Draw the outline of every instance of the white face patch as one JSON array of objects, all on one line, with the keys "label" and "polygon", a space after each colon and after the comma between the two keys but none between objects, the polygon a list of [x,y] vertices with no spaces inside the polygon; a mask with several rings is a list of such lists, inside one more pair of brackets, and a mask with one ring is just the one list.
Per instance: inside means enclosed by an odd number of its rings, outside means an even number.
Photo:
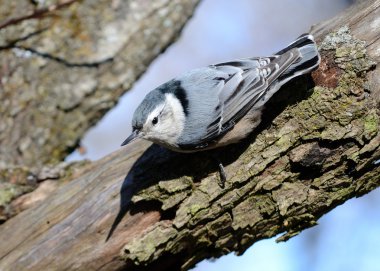
[{"label": "white face patch", "polygon": [[[159,105],[149,114],[145,123],[143,127],[144,138],[153,142],[166,146],[177,146],[177,140],[181,135],[184,128],[185,120],[185,116],[182,105],[178,99],[171,93],[167,93],[165,96],[165,102]],[[153,120],[157,117],[157,123]]]}]

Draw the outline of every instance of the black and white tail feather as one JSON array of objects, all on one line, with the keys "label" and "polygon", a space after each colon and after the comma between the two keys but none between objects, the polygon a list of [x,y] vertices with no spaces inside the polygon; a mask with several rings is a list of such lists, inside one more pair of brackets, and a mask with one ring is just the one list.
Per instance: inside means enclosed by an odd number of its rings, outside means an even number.
[{"label": "black and white tail feather", "polygon": [[283,78],[287,78],[283,84],[295,77],[304,74],[308,73],[312,71],[318,67],[320,63],[320,56],[317,49],[313,36],[309,34],[303,34],[292,43],[288,46],[275,54],[275,55],[280,56],[284,54],[292,49],[297,48],[299,52],[299,59],[293,64],[288,67],[285,71],[279,78],[279,80]]}]

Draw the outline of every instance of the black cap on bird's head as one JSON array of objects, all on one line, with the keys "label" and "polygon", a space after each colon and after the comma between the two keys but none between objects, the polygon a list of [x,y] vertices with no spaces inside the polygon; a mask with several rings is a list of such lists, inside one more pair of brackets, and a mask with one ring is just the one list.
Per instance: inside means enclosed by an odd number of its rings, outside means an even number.
[{"label": "black cap on bird's head", "polygon": [[142,137],[142,131],[149,115],[158,105],[162,104],[165,100],[165,96],[160,89],[155,89],[147,94],[144,99],[134,112],[132,120],[132,132],[130,136],[120,145],[122,146],[127,145],[135,139]]}]

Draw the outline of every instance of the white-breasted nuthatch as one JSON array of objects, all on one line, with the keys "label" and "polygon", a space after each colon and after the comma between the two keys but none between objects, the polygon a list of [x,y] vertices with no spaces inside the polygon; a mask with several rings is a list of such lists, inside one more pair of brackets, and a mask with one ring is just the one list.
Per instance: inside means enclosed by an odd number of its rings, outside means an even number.
[{"label": "white-breasted nuthatch", "polygon": [[222,63],[194,70],[165,83],[148,93],[134,113],[132,122],[133,132],[121,145],[125,145],[137,138],[146,139],[178,152],[192,152],[204,150],[235,143],[246,137],[257,127],[261,120],[261,115],[265,104],[280,87],[294,77],[310,72],[318,67],[320,61],[320,57],[312,35],[305,33],[284,49],[268,57],[257,57]]}]

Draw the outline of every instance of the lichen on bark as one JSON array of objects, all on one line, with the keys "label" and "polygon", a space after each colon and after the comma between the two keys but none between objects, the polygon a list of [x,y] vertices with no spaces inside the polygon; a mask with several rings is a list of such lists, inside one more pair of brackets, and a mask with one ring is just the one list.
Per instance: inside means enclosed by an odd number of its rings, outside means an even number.
[{"label": "lichen on bark", "polygon": [[[370,99],[371,92],[366,81],[366,73],[376,65],[366,54],[365,43],[352,36],[348,27],[345,26],[326,36],[319,46],[322,57],[321,68],[312,74],[316,85],[307,98],[289,106],[272,120],[272,124],[265,124],[249,146],[245,145],[242,150],[239,159],[226,166],[228,178],[225,190],[218,186],[218,173],[214,171],[199,182],[192,176],[173,178],[142,188],[132,199],[133,205],[148,201],[159,201],[164,206],[169,204],[175,214],[173,219],[158,223],[126,245],[122,252],[122,258],[139,266],[143,266],[158,259],[162,251],[171,254],[184,253],[188,260],[181,265],[184,270],[192,266],[198,261],[206,257],[216,257],[231,252],[242,253],[255,241],[286,232],[277,241],[284,241],[296,235],[306,228],[316,225],[320,215],[358,193],[366,193],[373,185],[378,186],[379,167],[374,166],[373,156],[368,154],[378,153],[374,156],[379,158],[380,114],[375,102]],[[149,246],[159,248],[160,252],[148,250],[142,255],[141,247],[149,236]],[[296,91],[294,85],[286,87],[284,91]],[[191,240],[195,243],[190,247],[182,240]],[[368,173],[362,170],[371,167]],[[163,235],[163,231],[174,234]],[[162,187],[175,187],[169,189]]]}]

